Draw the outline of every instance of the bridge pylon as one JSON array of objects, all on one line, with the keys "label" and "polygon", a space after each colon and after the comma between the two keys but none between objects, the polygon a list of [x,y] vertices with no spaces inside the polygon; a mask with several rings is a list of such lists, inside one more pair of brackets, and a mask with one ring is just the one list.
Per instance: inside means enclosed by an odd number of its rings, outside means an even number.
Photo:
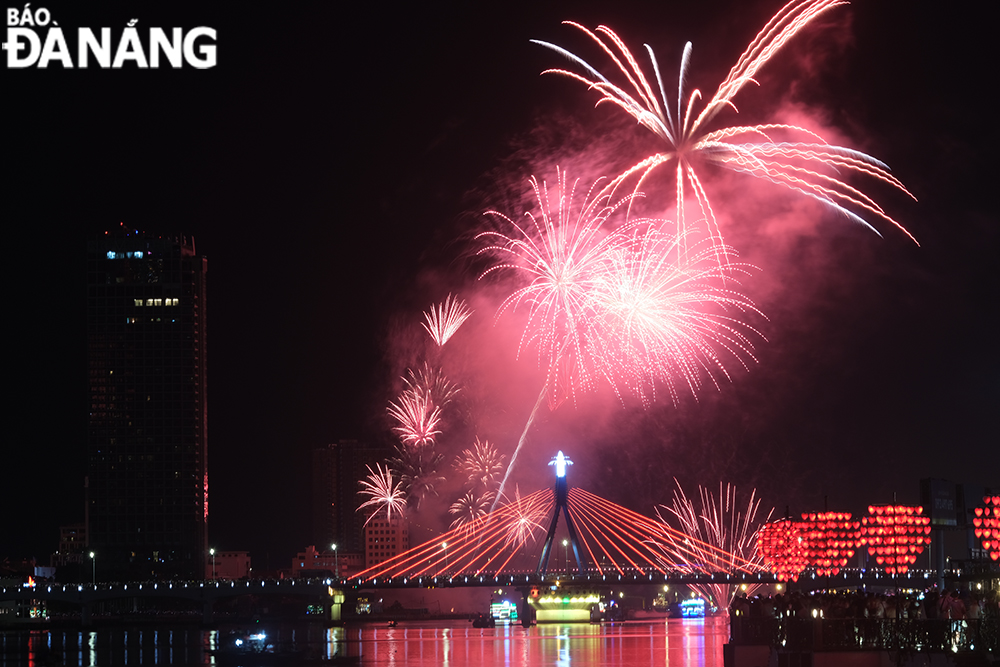
[{"label": "bridge pylon", "polygon": [[536,574],[544,577],[547,572],[547,566],[558,522],[560,511],[565,515],[567,527],[578,574],[582,574],[583,569],[580,556],[579,539],[571,511],[567,501],[569,489],[566,474],[566,467],[573,464],[560,450],[548,464],[555,466],[556,478],[554,490],[555,500],[554,511],[541,554]]}]

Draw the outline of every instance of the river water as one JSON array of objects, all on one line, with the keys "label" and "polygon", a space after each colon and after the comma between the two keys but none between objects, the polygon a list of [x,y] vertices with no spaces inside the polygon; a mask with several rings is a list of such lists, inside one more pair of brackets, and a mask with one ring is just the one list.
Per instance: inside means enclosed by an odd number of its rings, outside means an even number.
[{"label": "river water", "polygon": [[[672,619],[668,621],[603,624],[544,624],[525,629],[518,625],[500,625],[491,629],[474,629],[469,622],[423,622],[401,623],[395,628],[371,624],[332,628],[303,624],[283,624],[260,628],[222,628],[215,630],[178,626],[151,626],[124,628],[21,630],[0,632],[0,664],[40,666],[51,665],[105,666],[130,665],[215,665],[219,659],[211,652],[233,630],[265,631],[278,651],[296,651],[318,660],[338,655],[359,656],[360,664],[391,666],[463,666],[550,665],[570,666],[627,665],[659,665],[671,667],[723,667],[723,646],[728,637],[728,619],[722,616],[705,619]],[[226,664],[256,665],[268,664],[268,660],[248,658]]]}]

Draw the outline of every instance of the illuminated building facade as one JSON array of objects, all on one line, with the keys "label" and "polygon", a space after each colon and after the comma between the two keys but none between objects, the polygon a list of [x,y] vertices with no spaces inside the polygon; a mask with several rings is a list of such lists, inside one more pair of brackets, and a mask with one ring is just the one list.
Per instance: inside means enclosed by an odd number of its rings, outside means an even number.
[{"label": "illuminated building facade", "polygon": [[252,577],[252,568],[251,557],[247,551],[216,551],[210,549],[205,562],[204,579],[211,579],[232,580]]},{"label": "illuminated building facade", "polygon": [[50,556],[50,566],[55,567],[64,566],[71,563],[80,564],[84,563],[88,544],[86,527],[84,523],[65,526],[60,526],[60,534],[58,551]]},{"label": "illuminated building facade", "polygon": [[371,567],[392,558],[409,549],[408,521],[404,518],[396,516],[390,519],[386,518],[385,512],[379,512],[368,524],[365,528],[365,568]]},{"label": "illuminated building facade", "polygon": [[88,242],[87,290],[88,427],[87,520],[88,551],[95,552],[97,579],[160,576],[204,576],[208,503],[206,359],[206,289],[207,259],[196,254],[193,239],[165,237],[121,230]]},{"label": "illuminated building facade", "polygon": [[292,577],[320,577],[335,576],[347,578],[364,569],[364,553],[342,552],[338,549],[317,550],[316,545],[309,545],[304,552],[300,552],[292,560]]}]

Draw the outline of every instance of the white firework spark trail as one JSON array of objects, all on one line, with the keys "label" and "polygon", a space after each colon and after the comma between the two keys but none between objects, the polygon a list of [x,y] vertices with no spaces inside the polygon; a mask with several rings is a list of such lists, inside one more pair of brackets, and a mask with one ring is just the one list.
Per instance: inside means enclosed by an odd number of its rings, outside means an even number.
[{"label": "white firework spark trail", "polygon": [[[852,220],[878,232],[862,215],[872,215],[890,223],[916,242],[915,238],[866,193],[848,184],[839,174],[850,173],[874,178],[912,196],[883,162],[856,150],[829,144],[811,130],[789,124],[764,124],[711,129],[707,128],[725,108],[737,111],[733,99],[747,83],[755,83],[754,76],[789,40],[826,11],[847,3],[840,0],[794,0],[783,7],[755,37],[711,98],[696,112],[702,93],[695,89],[685,100],[685,82],[692,49],[690,41],[683,50],[678,81],[676,107],[673,111],[653,49],[646,44],[653,75],[649,76],[614,30],[602,25],[593,31],[575,22],[565,22],[587,34],[612,61],[623,81],[617,84],[579,57],[549,42],[532,41],[559,53],[582,69],[583,73],[562,69],[545,70],[582,82],[601,96],[598,104],[606,101],[623,109],[667,145],[668,151],[654,153],[626,170],[609,185],[613,189],[635,175],[637,192],[652,172],[661,165],[674,165],[677,216],[682,239],[687,228],[684,199],[692,191],[709,235],[721,246],[722,234],[693,158],[775,183],[818,200]],[[794,139],[780,142],[776,137]]]},{"label": "white firework spark trail", "polygon": [[367,507],[373,507],[365,524],[366,525],[377,515],[385,511],[387,520],[391,520],[394,512],[402,518],[406,505],[406,498],[400,483],[393,480],[392,473],[388,466],[383,469],[380,464],[376,464],[376,469],[366,466],[369,473],[368,478],[358,481],[361,488],[358,494],[370,498],[356,509],[360,511]]},{"label": "white firework spark trail", "polygon": [[[603,343],[604,376],[617,391],[619,386],[626,387],[647,406],[655,399],[657,385],[665,386],[674,403],[678,398],[678,382],[696,396],[706,376],[717,389],[716,374],[729,378],[724,355],[736,359],[746,369],[746,359],[755,361],[752,337],[764,337],[743,319],[748,314],[764,317],[748,298],[736,291],[736,274],[753,268],[732,261],[735,251],[704,242],[684,250],[683,237],[668,235],[647,226],[633,232],[632,243],[611,253],[609,269],[594,296],[599,303],[595,320],[596,339]],[[714,261],[721,255],[726,257],[724,264]]]},{"label": "white firework spark trail", "polygon": [[497,261],[481,275],[481,279],[499,271],[512,270],[527,283],[508,296],[498,310],[497,317],[524,304],[528,310],[528,322],[520,341],[518,356],[530,345],[536,345],[539,363],[547,368],[544,392],[552,409],[577,390],[594,387],[594,369],[601,365],[592,358],[601,349],[589,340],[596,303],[593,298],[594,291],[603,279],[608,267],[609,252],[628,241],[627,223],[615,228],[608,224],[609,217],[632,197],[612,202],[610,195],[594,196],[592,191],[582,198],[576,196],[578,181],[570,182],[565,172],[559,171],[555,189],[533,177],[530,181],[538,204],[538,214],[526,212],[527,224],[521,225],[502,213],[493,210],[487,213],[502,220],[510,230],[509,234],[492,231],[485,232],[476,237],[488,239],[489,244],[478,253],[494,256]]},{"label": "white firework spark trail", "polygon": [[[753,490],[744,509],[738,506],[736,486],[720,484],[718,499],[707,488],[699,486],[700,508],[685,493],[677,479],[672,506],[660,506],[679,523],[680,532],[674,531],[658,509],[658,516],[663,527],[659,536],[650,544],[661,551],[663,560],[670,567],[693,573],[732,572],[734,559],[741,561],[740,569],[751,571],[764,569],[762,558],[757,549],[757,536],[760,529],[770,518],[772,509],[764,519],[756,518],[761,501]],[[729,584],[700,584],[690,586],[721,609],[728,609],[739,588]],[[750,596],[758,586],[753,584],[745,590]]]},{"label": "white firework spark trail", "polygon": [[449,294],[445,301],[436,306],[432,305],[428,311],[424,313],[425,321],[422,325],[437,345],[442,346],[456,333],[461,326],[472,314],[465,302]]},{"label": "white firework spark trail", "polygon": [[387,412],[400,424],[392,429],[404,444],[417,447],[433,444],[435,436],[441,433],[438,427],[441,417],[441,409],[433,404],[430,396],[425,392],[407,389],[400,396],[397,402],[390,402]]}]

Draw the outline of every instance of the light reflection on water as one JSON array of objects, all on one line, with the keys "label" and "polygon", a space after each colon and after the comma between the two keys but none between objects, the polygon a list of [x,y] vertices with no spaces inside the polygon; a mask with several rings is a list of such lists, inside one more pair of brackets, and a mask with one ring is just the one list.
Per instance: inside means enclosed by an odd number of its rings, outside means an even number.
[{"label": "light reflection on water", "polygon": [[[723,667],[723,646],[728,636],[727,618],[718,618],[608,624],[543,624],[526,629],[518,625],[479,630],[468,623],[417,622],[403,623],[394,628],[371,624],[329,628],[305,624],[276,624],[267,629],[278,650],[302,652],[315,660],[341,655],[359,656],[363,665],[401,666],[478,665],[485,667],[515,665],[595,666],[600,665],[662,665],[668,667]],[[85,631],[65,629],[0,631],[0,665],[123,665],[214,665],[216,660],[211,651],[229,628],[218,631],[187,627],[149,627],[137,628],[101,628]],[[252,658],[239,663],[250,667],[255,664]]]},{"label": "light reflection on water", "polygon": [[644,664],[678,667],[722,667],[723,646],[728,636],[728,626],[724,617],[706,620],[673,620],[668,623],[634,623],[601,625],[579,624],[545,624],[526,630],[518,626],[476,629],[466,625],[445,629],[428,624],[414,624],[392,628],[347,628],[346,637],[352,654],[360,654],[365,665],[511,665],[528,664],[565,665]]}]

